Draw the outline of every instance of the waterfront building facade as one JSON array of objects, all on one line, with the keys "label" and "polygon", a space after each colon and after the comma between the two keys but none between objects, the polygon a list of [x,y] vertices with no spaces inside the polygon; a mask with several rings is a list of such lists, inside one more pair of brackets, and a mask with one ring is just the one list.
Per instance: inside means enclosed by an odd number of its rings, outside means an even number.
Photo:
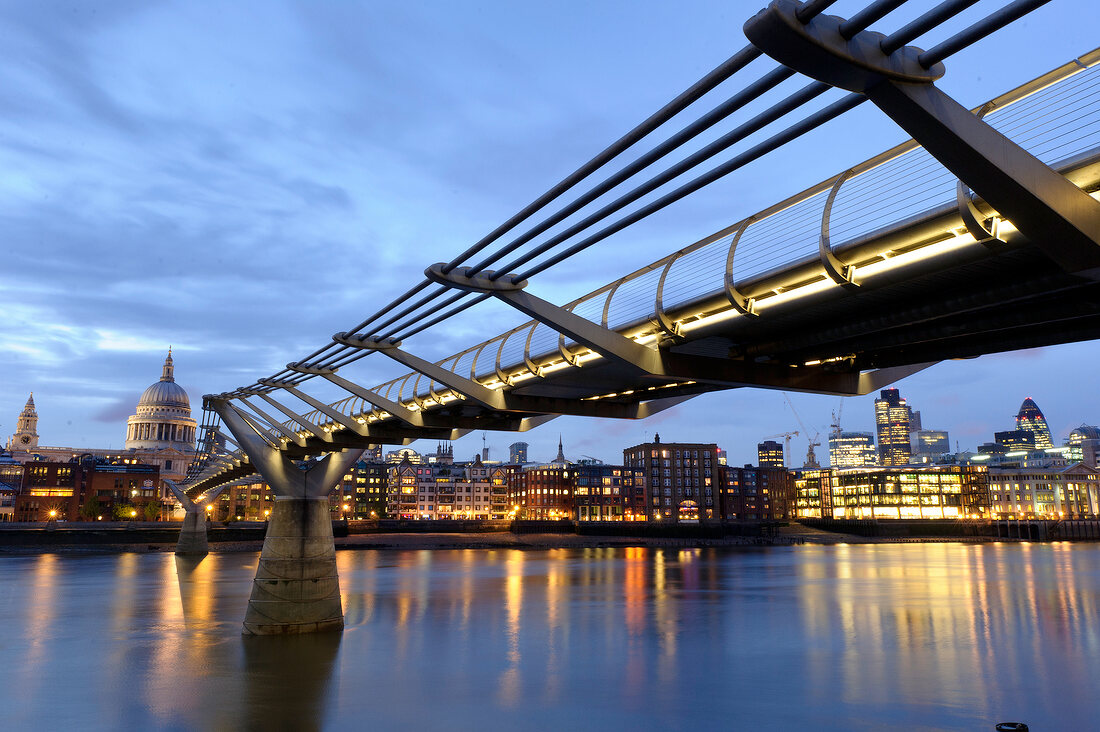
[{"label": "waterfront building facade", "polygon": [[547,520],[562,520],[573,519],[575,515],[575,495],[576,481],[575,470],[568,467],[542,466],[528,470],[507,474],[507,488],[508,504],[512,507],[513,515],[522,519]]},{"label": "waterfront building facade", "polygon": [[111,463],[86,454],[82,459],[64,462],[36,461],[24,464],[19,492],[14,501],[13,512],[15,521],[80,520],[155,520],[161,517],[166,507],[160,493],[160,476],[156,466],[123,462]]},{"label": "waterfront building facade", "polygon": [[794,474],[785,468],[746,466],[740,468],[725,466],[719,468],[719,518],[729,521],[784,520],[794,518],[795,503]]},{"label": "waterfront building facade", "polygon": [[485,520],[500,520],[508,517],[508,471],[504,466],[484,464],[478,455],[473,462],[452,464],[414,464],[406,460],[395,466],[389,466],[387,512],[391,518],[422,520],[478,519]]},{"label": "waterfront building facade", "polygon": [[905,399],[901,398],[898,389],[883,389],[874,403],[880,465],[889,467],[907,465],[910,461],[910,409]]},{"label": "waterfront building facade", "polygon": [[1100,513],[1100,477],[1096,468],[1080,463],[1066,467],[1046,468],[989,468],[989,485],[992,515],[996,518],[1024,518],[1063,519],[1096,518]]},{"label": "waterfront building facade", "polygon": [[232,485],[228,488],[211,504],[212,508],[208,513],[212,521],[264,521],[268,519],[274,506],[275,497],[268,484],[260,480],[253,480]]},{"label": "waterfront building facade", "polygon": [[623,466],[644,469],[647,492],[647,514],[652,520],[690,522],[717,517],[719,510],[717,495],[718,480],[717,445],[713,443],[660,443],[660,435],[655,435],[653,442],[636,445],[624,450]]},{"label": "waterfront building facade", "polygon": [[796,480],[796,512],[798,518],[871,519],[933,519],[986,518],[990,517],[989,474],[985,466],[932,466],[919,468],[888,468],[808,471]]},{"label": "waterfront building facade", "polygon": [[363,520],[383,518],[387,517],[387,500],[388,466],[379,459],[364,459],[357,462],[333,491],[338,514],[348,519]]},{"label": "waterfront building facade", "polygon": [[6,522],[14,520],[14,511],[15,501],[22,483],[23,465],[13,459],[9,453],[4,452],[0,454],[0,522]]},{"label": "waterfront building facade", "polygon": [[645,484],[645,469],[591,463],[574,465],[574,495],[575,519],[579,521],[643,521],[647,519]]}]

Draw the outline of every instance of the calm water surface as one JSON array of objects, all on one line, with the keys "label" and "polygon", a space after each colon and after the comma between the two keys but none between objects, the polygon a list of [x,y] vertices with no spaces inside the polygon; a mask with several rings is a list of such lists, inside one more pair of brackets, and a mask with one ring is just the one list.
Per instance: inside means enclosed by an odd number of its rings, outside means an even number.
[{"label": "calm water surface", "polygon": [[650,729],[992,729],[997,721],[1027,721],[1033,730],[1100,730],[1100,545],[971,545],[939,544],[774,548],[756,551],[617,549],[529,551],[343,551],[338,554],[347,624],[345,633],[295,638],[241,638],[239,632],[258,555],[215,553],[195,563],[166,554],[75,557],[51,555],[0,558],[0,726],[9,729],[334,729],[338,727],[435,730]]}]

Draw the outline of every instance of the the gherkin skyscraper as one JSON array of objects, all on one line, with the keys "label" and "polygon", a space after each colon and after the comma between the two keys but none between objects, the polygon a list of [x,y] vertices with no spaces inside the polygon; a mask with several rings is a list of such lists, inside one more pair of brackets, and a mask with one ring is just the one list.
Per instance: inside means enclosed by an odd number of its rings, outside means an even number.
[{"label": "the gherkin skyscraper", "polygon": [[1034,401],[1029,397],[1024,400],[1016,417],[1017,429],[1031,431],[1035,436],[1035,448],[1052,448],[1053,444],[1050,431],[1044,416]]}]

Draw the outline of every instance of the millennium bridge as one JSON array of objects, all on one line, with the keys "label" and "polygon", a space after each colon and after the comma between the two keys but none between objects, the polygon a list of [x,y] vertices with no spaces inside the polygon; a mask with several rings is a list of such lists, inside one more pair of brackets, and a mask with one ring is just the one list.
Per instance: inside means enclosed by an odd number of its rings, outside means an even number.
[{"label": "millennium bridge", "polygon": [[[834,0],[775,0],[744,24],[747,45],[628,133],[449,262],[429,263],[411,289],[281,371],[236,389],[205,396],[199,456],[177,494],[188,512],[179,551],[206,552],[202,506],[228,486],[258,474],[277,496],[244,623],[246,634],[303,633],[344,627],[327,496],[367,446],[456,438],[473,430],[526,431],[562,414],[637,420],[709,392],[747,386],[840,395],[863,395],[943,360],[1100,337],[1100,48],[971,110],[936,87],[950,57],[1045,3],[1017,0],[952,36],[936,39],[936,30],[976,0],[946,0],[899,29],[873,30],[906,0],[875,0],[847,19],[824,13]],[[869,101],[913,139],[684,247],[568,303],[533,295],[529,283],[566,260],[712,184],[740,170]],[[514,327],[441,360],[424,359],[403,345],[468,310],[484,312],[495,303],[518,311]],[[801,74],[801,88],[676,162],[668,159],[685,145]],[[395,362],[408,371],[397,378],[370,386],[368,367]],[[772,64],[771,71],[742,82],[738,74],[758,58]],[[687,122],[681,113],[699,101],[712,106]],[[343,398],[327,402],[317,391],[337,389]]]}]

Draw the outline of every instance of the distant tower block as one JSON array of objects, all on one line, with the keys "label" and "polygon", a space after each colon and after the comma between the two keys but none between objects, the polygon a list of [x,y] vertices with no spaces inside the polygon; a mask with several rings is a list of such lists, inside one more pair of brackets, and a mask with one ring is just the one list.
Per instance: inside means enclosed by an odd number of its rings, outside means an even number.
[{"label": "distant tower block", "polygon": [[757,466],[762,467],[771,467],[784,468],[784,445],[774,440],[766,440],[757,444],[758,458]]},{"label": "distant tower block", "polygon": [[514,464],[520,464],[528,462],[528,452],[529,444],[525,442],[514,442],[509,447],[509,463]]},{"label": "distant tower block", "polygon": [[882,390],[879,397],[874,403],[880,464],[887,467],[909,465],[911,452],[909,433],[910,429],[910,410],[905,399],[900,397],[899,390],[890,388]]}]

